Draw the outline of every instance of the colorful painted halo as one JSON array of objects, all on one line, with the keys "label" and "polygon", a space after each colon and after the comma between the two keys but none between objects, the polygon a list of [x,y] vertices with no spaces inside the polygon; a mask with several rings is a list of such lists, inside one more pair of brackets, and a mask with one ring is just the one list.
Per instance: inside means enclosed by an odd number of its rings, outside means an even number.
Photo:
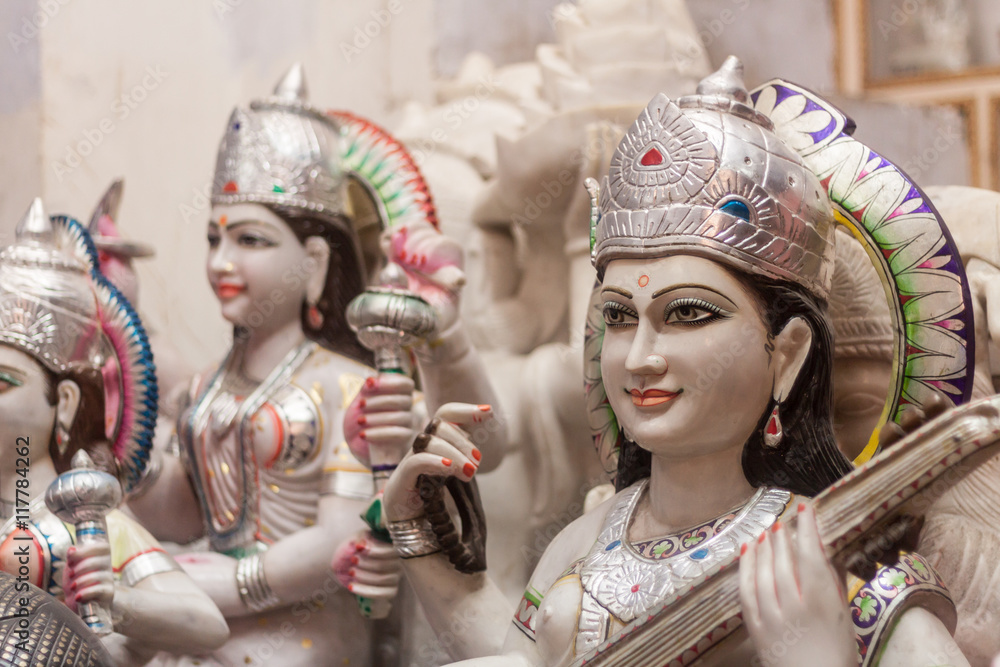
[{"label": "colorful painted halo", "polygon": [[427,185],[412,157],[401,143],[380,127],[365,119],[345,111],[331,111],[327,114],[333,118],[341,129],[343,169],[351,176],[359,180],[379,208],[379,216],[387,229],[422,219],[438,228],[436,211]]},{"label": "colorful painted halo", "polygon": [[102,371],[106,384],[110,380],[114,387],[105,387],[105,397],[113,396],[116,404],[109,434],[113,452],[119,464],[119,476],[124,492],[128,493],[141,480],[149,462],[157,416],[158,388],[154,362],[148,338],[138,315],[130,303],[99,271],[98,252],[87,229],[76,220],[67,216],[51,216],[54,227],[69,235],[78,257],[88,265],[96,293],[101,326],[115,357]]},{"label": "colorful painted halo", "polygon": [[[854,123],[847,116],[811,91],[781,80],[773,80],[755,89],[750,96],[756,109],[771,118],[778,136],[798,152],[826,189],[837,219],[862,242],[884,285],[896,333],[891,387],[878,427],[890,419],[897,421],[904,410],[921,406],[936,390],[944,393],[957,405],[968,401],[973,387],[974,331],[970,292],[960,254],[939,214],[921,190],[901,169],[853,137]],[[877,452],[878,428],[855,463],[864,463]]]}]

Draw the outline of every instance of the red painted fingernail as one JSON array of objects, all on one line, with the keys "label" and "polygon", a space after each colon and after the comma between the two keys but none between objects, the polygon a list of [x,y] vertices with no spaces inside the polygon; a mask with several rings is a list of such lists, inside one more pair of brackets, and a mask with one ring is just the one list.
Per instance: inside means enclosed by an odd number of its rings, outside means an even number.
[{"label": "red painted fingernail", "polygon": [[376,379],[373,377],[368,377],[365,381],[365,386],[370,389],[375,387],[376,385]]},{"label": "red painted fingernail", "polygon": [[473,458],[477,461],[480,461],[482,457],[480,450],[474,448],[471,454]]},{"label": "red painted fingernail", "polygon": [[798,511],[801,512],[805,511],[806,507],[806,504],[804,503],[799,503],[798,507]]},{"label": "red painted fingernail", "polygon": [[407,257],[406,251],[401,249],[399,252],[399,259],[405,261]]},{"label": "red painted fingernail", "polygon": [[744,543],[741,547],[740,554],[741,556],[745,554],[748,548],[748,544]]},{"label": "red painted fingernail", "polygon": [[476,471],[476,467],[471,463],[466,463],[463,467],[463,471],[465,475],[470,477],[474,475]]},{"label": "red painted fingernail", "polygon": [[777,523],[773,524],[771,528],[772,532],[777,533],[781,526],[781,522],[775,522]]},{"label": "red painted fingernail", "polygon": [[348,584],[348,586],[347,587],[350,592],[353,592],[354,588],[353,584]]},{"label": "red painted fingernail", "polygon": [[359,433],[359,437],[362,439],[367,439],[367,434],[365,430],[363,430]]},{"label": "red painted fingernail", "polygon": [[367,417],[362,415],[357,418],[357,421],[358,425],[362,425],[362,426],[367,424]]},{"label": "red painted fingernail", "polygon": [[82,599],[82,593],[78,593],[74,598],[76,602],[80,602]]},{"label": "red painted fingernail", "polygon": [[352,556],[350,559],[350,564],[355,565],[359,564],[359,558],[356,556]]},{"label": "red painted fingernail", "polygon": [[354,568],[350,568],[348,572],[348,574],[350,577],[354,577],[356,573],[356,571]]},{"label": "red painted fingernail", "polygon": [[767,533],[766,531],[759,536],[758,541],[759,543],[763,543],[764,539],[765,540]]},{"label": "red painted fingernail", "polygon": [[478,405],[478,409],[484,412],[486,412],[490,411],[492,407],[491,405],[484,404],[482,405]]},{"label": "red painted fingernail", "polygon": [[366,543],[363,541],[359,542],[355,546],[356,551],[363,551],[366,547]]},{"label": "red painted fingernail", "polygon": [[366,399],[362,398],[359,401],[359,408],[365,408],[366,406]]},{"label": "red painted fingernail", "polygon": [[448,467],[452,466],[452,460],[447,458],[442,458],[441,461],[443,466]]}]

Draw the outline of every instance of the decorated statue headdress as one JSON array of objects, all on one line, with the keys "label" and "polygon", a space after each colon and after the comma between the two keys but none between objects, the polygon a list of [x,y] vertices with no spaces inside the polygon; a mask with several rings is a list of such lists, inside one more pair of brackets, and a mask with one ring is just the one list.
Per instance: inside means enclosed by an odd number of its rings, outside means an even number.
[{"label": "decorated statue headdress", "polygon": [[[844,225],[861,241],[883,281],[897,334],[893,384],[881,420],[896,419],[908,405],[921,405],[933,390],[943,391],[956,402],[967,401],[971,392],[972,318],[968,288],[958,254],[942,221],[921,191],[899,168],[851,136],[855,124],[827,101],[796,85],[776,79],[748,94],[743,84],[741,61],[731,56],[720,70],[700,83],[697,94],[673,102],[661,94],[654,98],[625,135],[613,157],[609,173],[600,186],[588,182],[593,204],[591,227],[592,255],[599,277],[612,259],[666,256],[674,252],[704,256],[747,272],[800,285],[822,301],[828,299],[833,271],[834,221]],[[614,475],[622,436],[601,380],[600,355],[604,326],[596,291],[588,315],[585,349],[585,373],[590,423],[606,472]],[[877,433],[857,462],[863,462],[875,454]]]},{"label": "decorated statue headdress", "polygon": [[379,232],[408,220],[421,219],[437,226],[435,210],[423,177],[402,145],[381,128],[348,112],[324,111],[309,104],[302,66],[296,63],[282,78],[271,97],[251,102],[249,109],[234,109],[219,150],[211,198],[213,204],[257,203],[295,207],[310,211],[360,241],[359,250],[370,275],[377,267],[372,265]]},{"label": "decorated statue headdress", "polygon": [[[36,359],[53,373],[60,374],[76,369],[101,370],[103,378],[114,377],[119,386],[115,388],[118,397],[110,440],[124,490],[128,491],[139,481],[148,462],[156,416],[157,384],[149,344],[139,319],[130,305],[97,271],[97,251],[85,228],[76,221],[64,216],[47,218],[40,200],[36,198],[17,228],[15,242],[0,253],[0,342],[22,350]],[[110,364],[116,371],[110,374],[103,372]]]}]

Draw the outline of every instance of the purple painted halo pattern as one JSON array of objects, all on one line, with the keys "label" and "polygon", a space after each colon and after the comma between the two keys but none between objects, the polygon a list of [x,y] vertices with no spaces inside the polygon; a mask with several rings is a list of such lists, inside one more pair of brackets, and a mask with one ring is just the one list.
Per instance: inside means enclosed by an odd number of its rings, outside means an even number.
[{"label": "purple painted halo pattern", "polygon": [[[897,420],[908,406],[921,406],[936,390],[944,393],[957,404],[967,402],[971,396],[974,352],[974,332],[969,288],[957,247],[930,201],[901,169],[850,135],[854,125],[842,112],[807,90],[779,79],[758,88],[750,94],[755,108],[773,120],[777,135],[799,153],[826,189],[839,221],[861,239],[886,288],[897,334],[893,381],[880,424],[889,419]],[[874,446],[865,454],[874,455]]]}]

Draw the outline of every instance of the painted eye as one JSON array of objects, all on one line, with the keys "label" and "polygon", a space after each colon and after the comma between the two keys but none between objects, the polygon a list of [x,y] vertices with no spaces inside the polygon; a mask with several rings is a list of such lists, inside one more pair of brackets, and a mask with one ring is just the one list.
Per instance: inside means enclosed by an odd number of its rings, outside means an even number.
[{"label": "painted eye", "polygon": [[751,219],[751,213],[749,207],[745,202],[736,199],[728,201],[718,209],[736,217],[740,218],[749,222]]},{"label": "painted eye", "polygon": [[664,319],[667,324],[682,324],[689,325],[707,323],[728,316],[725,312],[715,305],[701,299],[685,298],[676,300],[667,306]]},{"label": "painted eye", "polygon": [[618,327],[631,326],[637,324],[637,319],[638,315],[633,311],[622,304],[613,301],[605,302],[602,313],[605,324],[609,327]]},{"label": "painted eye", "polygon": [[238,239],[239,246],[255,248],[264,247],[270,247],[275,244],[265,237],[254,234],[241,234]]},{"label": "painted eye", "polygon": [[19,387],[23,385],[23,381],[22,381],[10,373],[4,371],[0,371],[0,393],[5,392],[14,387]]}]

